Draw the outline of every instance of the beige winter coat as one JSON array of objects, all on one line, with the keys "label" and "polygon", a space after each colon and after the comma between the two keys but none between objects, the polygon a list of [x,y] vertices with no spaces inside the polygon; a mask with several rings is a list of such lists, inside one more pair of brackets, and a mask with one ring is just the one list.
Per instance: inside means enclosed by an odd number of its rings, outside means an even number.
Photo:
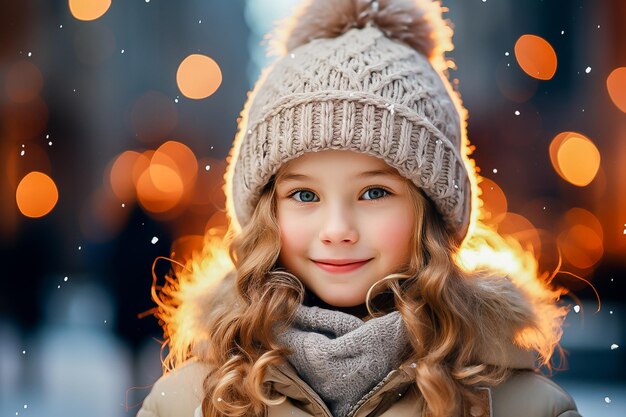
[{"label": "beige winter coat", "polygon": [[[481,390],[483,402],[481,407],[465,408],[465,417],[580,417],[573,399],[556,384],[547,378],[532,371],[519,369],[504,383],[494,388]],[[201,417],[199,408],[203,395],[203,383],[208,368],[200,361],[191,360],[173,372],[166,375],[157,381],[136,417]],[[412,386],[413,376],[411,367],[393,371],[364,398],[354,417],[377,416],[392,417],[417,417],[421,415],[418,409],[418,393]],[[318,395],[300,378],[291,366],[286,365],[276,368],[272,368],[266,377],[266,381],[271,382],[276,390],[287,397],[286,401],[278,406],[268,408],[268,417],[302,417],[306,416],[331,417],[330,412]]]},{"label": "beige winter coat", "polygon": [[[477,301],[474,307],[474,319],[490,327],[495,334],[480,344],[479,363],[504,366],[515,370],[510,378],[498,386],[478,390],[483,399],[481,407],[464,407],[464,417],[580,417],[573,399],[555,383],[533,370],[535,356],[533,352],[521,349],[511,341],[511,335],[520,328],[537,325],[542,313],[548,311],[524,288],[525,282],[514,282],[511,278],[500,276],[484,276],[469,283],[467,290],[472,292]],[[160,378],[144,401],[137,417],[201,417],[200,406],[203,396],[203,384],[209,368],[199,359],[192,359]],[[389,417],[420,417],[419,406],[421,399],[419,391],[414,388],[415,370],[409,366],[394,370],[362,399],[358,408],[351,417],[382,416]],[[287,397],[281,405],[268,408],[268,417],[307,416],[332,417],[327,407],[316,392],[300,378],[294,368],[287,362],[281,366],[269,368],[264,381],[272,384],[276,391]],[[181,296],[182,301],[193,313],[185,321],[185,328],[196,337],[209,332],[205,318],[210,314],[216,302],[230,304],[234,286],[233,274],[228,274],[219,286],[208,291],[200,288],[194,288]],[[197,358],[206,357],[208,346],[199,339],[193,344],[192,355]]]}]

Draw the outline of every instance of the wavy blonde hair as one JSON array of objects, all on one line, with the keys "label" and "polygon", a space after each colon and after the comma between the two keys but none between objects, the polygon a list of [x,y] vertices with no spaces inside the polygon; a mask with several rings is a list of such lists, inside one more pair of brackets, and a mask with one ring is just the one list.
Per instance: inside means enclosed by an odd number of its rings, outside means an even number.
[{"label": "wavy blonde hair", "polygon": [[[404,364],[415,367],[415,387],[422,393],[422,414],[428,417],[460,416],[462,404],[476,404],[479,400],[474,388],[478,385],[496,385],[506,379],[511,370],[504,366],[480,363],[481,351],[486,346],[503,347],[502,319],[492,305],[486,307],[483,293],[478,294],[473,281],[486,275],[486,271],[465,272],[453,260],[458,248],[429,199],[413,183],[405,179],[416,215],[412,240],[413,252],[408,266],[374,284],[367,295],[366,305],[372,317],[383,313],[373,311],[370,300],[380,285],[393,294],[395,307],[403,317],[412,349]],[[289,350],[277,344],[274,334],[289,324],[296,309],[303,299],[305,289],[295,276],[276,269],[280,243],[274,179],[264,189],[251,220],[238,234],[228,233],[227,238],[230,257],[234,266],[234,273],[213,294],[209,314],[202,317],[203,325],[211,331],[195,336],[193,343],[202,343],[201,360],[209,364],[210,371],[204,382],[205,395],[201,405],[205,417],[229,416],[260,416],[265,414],[266,407],[282,403],[286,399],[263,382],[268,367],[282,363]],[[540,354],[540,363],[549,366],[550,356],[560,337],[560,320],[563,312],[554,306],[550,312],[553,322],[532,345]],[[180,344],[174,333],[179,330],[168,326],[168,318],[178,306],[160,302],[162,320],[171,337],[169,358],[179,360],[193,353],[192,342]],[[544,298],[553,301],[553,293],[546,288]],[[491,291],[488,296],[495,298],[507,296]],[[518,320],[520,328],[529,324]]]}]

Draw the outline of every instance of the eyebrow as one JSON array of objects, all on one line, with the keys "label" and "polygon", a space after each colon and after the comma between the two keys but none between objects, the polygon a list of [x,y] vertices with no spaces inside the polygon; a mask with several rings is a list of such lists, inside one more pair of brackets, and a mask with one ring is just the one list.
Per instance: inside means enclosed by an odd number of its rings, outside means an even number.
[{"label": "eyebrow", "polygon": [[[398,173],[393,169],[389,167],[384,169],[366,171],[358,174],[353,177],[357,179],[364,178],[368,178],[380,176],[390,176],[397,177]],[[311,180],[311,177],[303,174],[295,173],[287,173],[280,176],[279,180],[282,182],[290,181],[307,180]]]}]

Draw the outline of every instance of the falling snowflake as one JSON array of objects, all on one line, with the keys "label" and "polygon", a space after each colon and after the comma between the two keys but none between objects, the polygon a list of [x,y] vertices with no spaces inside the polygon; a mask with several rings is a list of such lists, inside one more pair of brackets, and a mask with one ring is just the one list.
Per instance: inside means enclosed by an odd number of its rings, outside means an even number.
[{"label": "falling snowflake", "polygon": [[575,312],[575,313],[579,313],[580,309],[580,306],[579,305],[575,305],[573,308]]},{"label": "falling snowflake", "polygon": [[611,350],[615,350],[615,349],[619,348],[619,345],[616,344],[612,344],[610,347]]},{"label": "falling snowflake", "polygon": [[591,71],[591,67],[589,65],[585,70],[585,71],[588,75]]},{"label": "falling snowflake", "polygon": [[505,51],[505,56],[509,56],[510,55],[508,51],[506,53]]},{"label": "falling snowflake", "polygon": [[610,404],[611,402],[611,401],[610,397],[606,396],[604,399],[605,403]]},{"label": "falling snowflake", "polygon": [[151,241],[152,244],[156,244],[158,241],[159,240],[158,237],[154,236]]},{"label": "falling snowflake", "polygon": [[493,173],[497,173],[498,171],[495,167],[493,170]]},{"label": "falling snowflake", "polygon": [[69,276],[65,276],[64,278],[64,282],[67,282],[69,278],[67,277]]},{"label": "falling snowflake", "polygon": [[565,33],[565,32],[563,29],[561,32],[561,35],[564,35]]},{"label": "falling snowflake", "polygon": [[515,113],[516,116],[519,116],[521,114],[520,111],[516,110]]},{"label": "falling snowflake", "polygon": [[209,171],[211,167],[209,166],[211,165],[206,165],[205,168],[206,171]]}]

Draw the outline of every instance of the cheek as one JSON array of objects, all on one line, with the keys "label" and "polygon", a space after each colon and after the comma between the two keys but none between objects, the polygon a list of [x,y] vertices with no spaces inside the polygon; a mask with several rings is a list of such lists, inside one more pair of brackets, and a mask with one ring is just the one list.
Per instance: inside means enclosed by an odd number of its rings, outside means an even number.
[{"label": "cheek", "polygon": [[401,258],[405,256],[409,248],[413,231],[413,214],[402,211],[392,216],[387,216],[384,220],[377,223],[375,233],[375,237],[380,247],[395,257]]},{"label": "cheek", "polygon": [[282,251],[284,254],[295,253],[305,251],[309,232],[301,220],[298,220],[297,216],[279,213],[278,220]]}]

